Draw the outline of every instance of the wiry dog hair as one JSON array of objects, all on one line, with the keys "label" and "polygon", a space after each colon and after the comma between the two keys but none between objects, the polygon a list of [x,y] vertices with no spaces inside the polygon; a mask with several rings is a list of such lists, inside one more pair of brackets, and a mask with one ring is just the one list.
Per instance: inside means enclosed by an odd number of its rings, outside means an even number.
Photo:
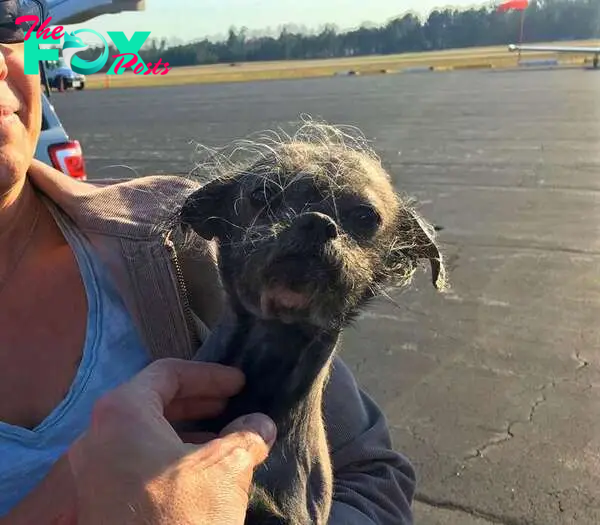
[{"label": "wiry dog hair", "polygon": [[[199,144],[195,145],[200,159],[189,176],[206,186],[216,181],[220,184],[237,181],[242,189],[244,178],[251,180],[261,177],[267,182],[272,182],[274,173],[284,174],[294,172],[300,177],[309,175],[321,177],[329,182],[323,192],[331,194],[351,183],[347,176],[353,172],[371,173],[391,184],[391,177],[384,167],[380,157],[360,130],[353,126],[333,125],[302,115],[301,124],[293,134],[280,130],[263,131],[232,142],[221,148],[211,148]],[[440,291],[445,291],[449,286],[443,258],[435,243],[436,233],[432,225],[421,216],[417,209],[417,200],[397,190],[395,196],[399,204],[397,234],[391,238],[386,239],[388,254],[385,276],[381,276],[381,286],[396,288],[409,285],[422,260],[430,260],[434,286]],[[236,226],[245,229],[245,240],[257,238],[264,234],[263,228],[255,224]],[[219,202],[204,202],[215,210],[215,215],[206,217],[207,225],[226,220],[218,210]],[[171,230],[181,225],[180,209],[169,215],[166,227]],[[295,180],[280,176],[277,180],[281,193]],[[191,241],[196,235],[187,231],[186,240]],[[235,204],[236,210],[242,196],[240,192]],[[207,191],[206,201],[211,200]]]}]

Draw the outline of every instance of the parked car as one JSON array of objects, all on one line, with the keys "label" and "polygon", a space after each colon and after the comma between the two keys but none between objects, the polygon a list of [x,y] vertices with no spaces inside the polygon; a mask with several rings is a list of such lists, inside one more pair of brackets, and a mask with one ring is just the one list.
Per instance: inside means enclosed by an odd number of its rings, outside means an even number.
[{"label": "parked car", "polygon": [[42,116],[41,131],[34,157],[71,177],[81,180],[87,180],[85,164],[80,143],[70,138],[62,124],[50,100],[51,92],[49,83],[47,67],[44,62],[40,60],[40,70],[41,82],[44,89],[42,95]]},{"label": "parked car", "polygon": [[[56,75],[49,75],[44,61],[40,61],[40,70],[42,83],[46,92],[42,95],[43,113],[41,134],[36,148],[35,157],[74,178],[83,180],[87,179],[84,159],[79,141],[70,139],[55,111],[50,101],[51,78]],[[127,11],[142,11],[145,4],[144,0],[48,0],[47,4],[52,14],[53,25],[58,24],[65,26],[71,24],[80,24],[106,14],[116,14]],[[77,89],[83,89],[85,85],[85,78],[83,74],[73,85]]]},{"label": "parked car", "polygon": [[63,91],[71,88],[79,90],[84,90],[86,80],[86,76],[75,72],[70,68],[61,56],[57,61],[45,61],[46,74],[48,81],[49,87],[52,88]]},{"label": "parked car", "polygon": [[81,180],[87,180],[84,157],[83,156],[81,147],[79,142],[70,138],[63,126],[53,106],[45,94],[42,92],[42,123],[40,136],[35,153],[35,158],[50,165],[69,176]]}]

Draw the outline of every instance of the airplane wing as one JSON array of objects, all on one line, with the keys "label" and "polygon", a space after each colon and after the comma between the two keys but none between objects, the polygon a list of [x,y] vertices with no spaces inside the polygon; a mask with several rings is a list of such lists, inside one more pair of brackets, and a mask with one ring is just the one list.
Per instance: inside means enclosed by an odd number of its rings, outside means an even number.
[{"label": "airplane wing", "polygon": [[600,47],[579,47],[559,46],[555,46],[517,45],[511,44],[509,47],[509,51],[528,51],[565,53],[600,54]]},{"label": "airplane wing", "polygon": [[106,14],[115,14],[126,11],[142,11],[145,7],[145,0],[47,0],[47,3],[52,25],[60,24],[64,25],[77,24],[82,23],[99,16]]}]

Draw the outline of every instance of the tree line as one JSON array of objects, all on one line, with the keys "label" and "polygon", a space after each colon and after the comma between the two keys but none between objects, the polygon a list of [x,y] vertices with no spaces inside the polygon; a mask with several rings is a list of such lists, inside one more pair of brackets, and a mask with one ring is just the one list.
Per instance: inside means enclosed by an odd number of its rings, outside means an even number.
[{"label": "tree line", "polygon": [[[379,26],[362,25],[354,30],[340,31],[333,25],[327,25],[318,31],[301,31],[285,25],[278,36],[250,36],[246,28],[230,28],[226,39],[215,43],[205,39],[178,45],[168,45],[167,40],[151,40],[139,51],[143,61],[155,64],[159,58],[175,67],[208,64],[279,60],[321,59],[326,58],[391,54],[516,43],[519,39],[521,23],[521,12],[513,11],[499,13],[495,3],[478,8],[433,10],[424,21],[412,13],[402,14]],[[530,42],[590,39],[600,36],[600,0],[538,0],[532,2],[525,12],[524,41]],[[93,60],[100,52],[92,48],[78,54],[82,59]],[[108,60],[106,71],[113,61]],[[111,55],[118,51],[111,49]]]}]

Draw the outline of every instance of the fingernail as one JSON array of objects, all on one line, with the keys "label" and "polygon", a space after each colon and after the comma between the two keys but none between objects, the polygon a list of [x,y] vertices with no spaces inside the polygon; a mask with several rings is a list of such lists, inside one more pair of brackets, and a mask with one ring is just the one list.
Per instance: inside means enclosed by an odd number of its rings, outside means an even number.
[{"label": "fingernail", "polygon": [[251,414],[244,417],[240,420],[240,425],[245,428],[250,429],[258,433],[266,443],[270,446],[274,443],[276,436],[276,426],[272,420],[263,414]]}]

